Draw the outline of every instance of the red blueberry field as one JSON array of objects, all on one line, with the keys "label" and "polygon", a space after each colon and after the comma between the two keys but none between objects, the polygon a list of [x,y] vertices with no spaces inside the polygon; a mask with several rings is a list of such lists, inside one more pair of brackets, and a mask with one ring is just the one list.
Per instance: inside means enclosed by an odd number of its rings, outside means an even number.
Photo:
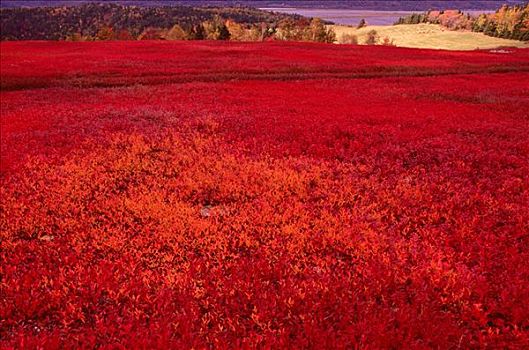
[{"label": "red blueberry field", "polygon": [[529,49],[463,52],[301,43],[138,42],[71,43],[63,42],[2,42],[1,47],[0,348],[146,348],[261,348],[406,349],[523,348],[529,342]]}]

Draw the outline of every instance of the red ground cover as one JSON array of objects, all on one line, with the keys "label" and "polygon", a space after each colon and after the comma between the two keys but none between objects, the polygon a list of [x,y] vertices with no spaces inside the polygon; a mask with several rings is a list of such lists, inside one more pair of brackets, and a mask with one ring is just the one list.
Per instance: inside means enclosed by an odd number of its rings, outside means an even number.
[{"label": "red ground cover", "polygon": [[1,47],[0,347],[223,348],[432,348],[521,347],[529,343],[529,131],[529,50],[462,52],[289,43],[129,42],[84,43],[2,42]]}]

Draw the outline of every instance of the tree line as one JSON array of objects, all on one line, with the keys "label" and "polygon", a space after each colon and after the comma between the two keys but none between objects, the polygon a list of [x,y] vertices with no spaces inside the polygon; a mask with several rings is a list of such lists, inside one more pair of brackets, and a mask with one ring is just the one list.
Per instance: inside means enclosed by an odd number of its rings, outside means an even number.
[{"label": "tree line", "polygon": [[316,18],[310,19],[295,15],[275,13],[246,7],[219,8],[213,7],[191,7],[185,6],[153,7],[126,6],[114,4],[87,4],[76,6],[0,9],[1,35],[1,40],[58,40],[81,41],[112,40],[218,40],[261,41],[269,39],[305,41],[332,42],[336,39],[333,31],[326,26],[326,22]]},{"label": "tree line", "polygon": [[529,2],[528,4],[511,6],[504,5],[494,13],[484,14],[477,16],[472,16],[457,10],[443,11],[429,11],[425,13],[415,13],[405,17],[400,18],[395,24],[409,24],[428,23],[439,24],[451,30],[470,30],[476,32],[481,32],[489,36],[525,41],[529,41]]},{"label": "tree line", "polygon": [[148,27],[139,35],[135,37],[125,30],[114,31],[112,27],[104,25],[93,38],[85,38],[77,34],[67,37],[66,40],[73,41],[108,40],[216,40],[249,41],[281,40],[294,41],[308,41],[332,43],[336,40],[335,32],[328,28],[323,21],[317,18],[310,19],[284,19],[276,23],[270,24],[264,22],[256,23],[239,23],[230,19],[226,20],[219,16],[215,16],[214,18],[192,26],[183,26],[176,24],[170,28]]}]

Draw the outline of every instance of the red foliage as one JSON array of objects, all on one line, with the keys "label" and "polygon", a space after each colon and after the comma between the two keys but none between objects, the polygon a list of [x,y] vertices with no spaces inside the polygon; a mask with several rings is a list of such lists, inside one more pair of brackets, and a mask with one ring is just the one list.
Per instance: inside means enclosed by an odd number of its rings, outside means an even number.
[{"label": "red foliage", "polygon": [[521,347],[529,341],[529,266],[529,138],[528,50],[460,52],[293,43],[125,42],[83,43],[1,43],[1,99],[0,314],[0,347],[240,348],[436,348]]}]

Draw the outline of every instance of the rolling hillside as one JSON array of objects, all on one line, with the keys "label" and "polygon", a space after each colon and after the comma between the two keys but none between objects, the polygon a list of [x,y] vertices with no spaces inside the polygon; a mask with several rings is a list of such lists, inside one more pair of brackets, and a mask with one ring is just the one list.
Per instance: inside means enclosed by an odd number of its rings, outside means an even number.
[{"label": "rolling hillside", "polygon": [[344,26],[330,26],[336,32],[338,40],[344,34],[356,35],[360,44],[365,43],[368,34],[371,30],[375,30],[381,40],[386,37],[394,41],[395,46],[415,48],[455,50],[464,50],[487,49],[502,47],[510,47],[529,48],[529,43],[515,40],[509,40],[487,36],[482,33],[476,33],[468,31],[452,31],[435,24],[413,24],[409,25],[387,26],[368,26],[360,29]]}]

